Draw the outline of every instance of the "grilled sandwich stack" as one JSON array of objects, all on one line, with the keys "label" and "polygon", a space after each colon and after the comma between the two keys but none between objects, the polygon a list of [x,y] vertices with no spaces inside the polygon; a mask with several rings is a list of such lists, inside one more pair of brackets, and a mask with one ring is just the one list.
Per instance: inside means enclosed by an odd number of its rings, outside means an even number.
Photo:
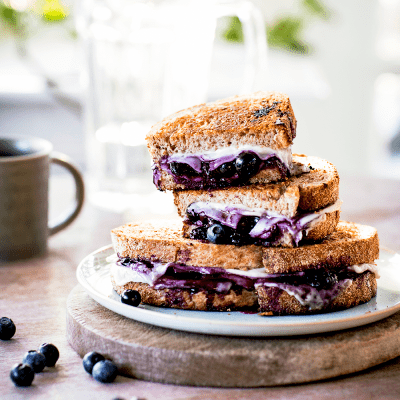
[{"label": "grilled sandwich stack", "polygon": [[374,228],[340,220],[339,178],[335,165],[317,157],[292,154],[291,147],[296,134],[296,121],[288,96],[275,92],[260,92],[247,96],[238,96],[193,107],[176,113],[153,126],[146,139],[153,162],[154,183],[159,190],[172,190],[180,221],[152,221],[126,225],[112,230],[112,240],[117,256],[110,272],[114,289],[120,294],[129,289],[138,291],[144,304],[195,310],[254,310],[266,315],[302,314],[333,311],[354,306],[368,301],[376,295],[377,268],[374,262],[379,256],[379,239]]}]

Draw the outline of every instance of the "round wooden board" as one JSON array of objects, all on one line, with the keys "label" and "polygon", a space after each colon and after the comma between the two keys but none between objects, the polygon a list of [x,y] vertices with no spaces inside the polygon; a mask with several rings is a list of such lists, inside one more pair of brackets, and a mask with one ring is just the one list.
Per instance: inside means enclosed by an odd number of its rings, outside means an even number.
[{"label": "round wooden board", "polygon": [[116,363],[121,374],[149,381],[186,385],[224,387],[257,387],[309,382],[338,376],[363,370],[394,358],[400,355],[400,312],[379,322],[351,330],[316,335],[289,337],[243,338],[197,334],[156,327],[123,317],[103,307],[89,297],[78,284],[70,293],[67,304],[67,338],[73,349],[82,357],[89,351],[97,351]]}]

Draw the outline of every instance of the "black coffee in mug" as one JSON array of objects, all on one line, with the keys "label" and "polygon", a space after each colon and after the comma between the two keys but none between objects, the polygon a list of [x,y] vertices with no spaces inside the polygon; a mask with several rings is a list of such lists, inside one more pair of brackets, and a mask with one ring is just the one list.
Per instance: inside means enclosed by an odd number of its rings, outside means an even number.
[{"label": "black coffee in mug", "polygon": [[1,138],[0,143],[0,157],[9,157],[22,156],[32,154],[41,150],[38,148],[38,144],[36,144],[25,139],[7,139]]}]

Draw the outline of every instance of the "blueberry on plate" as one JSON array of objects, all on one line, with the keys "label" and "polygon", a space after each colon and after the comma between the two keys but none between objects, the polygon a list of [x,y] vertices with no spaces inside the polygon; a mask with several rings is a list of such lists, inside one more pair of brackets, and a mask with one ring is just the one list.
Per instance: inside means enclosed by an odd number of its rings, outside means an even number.
[{"label": "blueberry on plate", "polygon": [[131,290],[129,289],[125,291],[124,292],[121,296],[121,302],[128,305],[136,307],[140,304],[141,300],[141,296],[139,292],[135,290]]},{"label": "blueberry on plate", "polygon": [[98,353],[93,351],[86,354],[83,358],[83,366],[86,372],[90,374],[92,373],[93,368],[95,364],[101,361],[105,360],[104,356]]},{"label": "blueberry on plate", "polygon": [[93,378],[100,382],[105,383],[109,383],[114,381],[117,375],[118,371],[117,367],[115,364],[108,360],[103,360],[95,364],[93,368],[92,373]]},{"label": "blueberry on plate", "polygon": [[212,243],[217,244],[221,244],[225,242],[226,240],[226,234],[225,230],[222,225],[218,224],[213,224],[215,225],[210,226],[207,231],[207,239]]},{"label": "blueberry on plate", "polygon": [[44,355],[34,350],[30,350],[24,355],[23,359],[23,363],[30,365],[33,369],[35,373],[37,373],[42,372],[46,365],[46,359]]},{"label": "blueberry on plate", "polygon": [[49,367],[53,367],[56,363],[59,357],[59,352],[56,346],[52,344],[44,343],[39,347],[38,352],[42,354],[43,354],[46,360],[46,366]]},{"label": "blueberry on plate", "polygon": [[14,335],[16,331],[16,328],[14,322],[9,318],[5,317],[1,317],[0,320],[0,339],[3,340],[7,340],[11,339]]},{"label": "blueberry on plate", "polygon": [[21,364],[17,364],[11,369],[10,373],[10,377],[13,382],[16,386],[30,386],[34,378],[35,373],[34,372],[33,368],[29,365],[20,363]]},{"label": "blueberry on plate", "polygon": [[244,152],[238,156],[235,162],[236,169],[239,175],[243,178],[248,178],[256,173],[259,165],[259,159],[255,154],[248,152]]}]

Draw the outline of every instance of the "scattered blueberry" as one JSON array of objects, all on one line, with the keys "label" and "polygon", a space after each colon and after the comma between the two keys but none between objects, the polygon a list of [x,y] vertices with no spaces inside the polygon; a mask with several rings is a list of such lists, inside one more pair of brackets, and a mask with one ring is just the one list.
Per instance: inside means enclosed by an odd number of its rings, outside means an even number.
[{"label": "scattered blueberry", "polygon": [[53,367],[56,363],[59,357],[59,352],[57,348],[57,347],[52,344],[44,343],[39,347],[38,352],[44,355],[44,356],[46,360],[45,365],[48,367]]},{"label": "scattered blueberry", "polygon": [[33,368],[29,365],[20,363],[21,364],[17,364],[11,369],[10,373],[10,377],[13,382],[16,386],[30,386],[34,378],[35,373],[34,372]]},{"label": "scattered blueberry", "polygon": [[83,366],[86,372],[90,374],[92,373],[93,368],[95,364],[101,361],[105,360],[104,356],[96,352],[89,352],[84,356],[83,361]]},{"label": "scattered blueberry", "polygon": [[238,174],[243,178],[247,178],[256,173],[259,165],[259,159],[255,154],[248,152],[244,152],[238,156],[235,163]]},{"label": "scattered blueberry", "polygon": [[23,359],[23,363],[30,365],[33,369],[35,373],[37,373],[42,372],[46,365],[46,359],[44,355],[34,350],[30,350],[24,355]]},{"label": "scattered blueberry", "polygon": [[16,328],[14,322],[9,318],[5,317],[1,317],[0,320],[0,339],[3,340],[7,340],[11,339],[14,335],[16,331]]},{"label": "scattered blueberry", "polygon": [[207,231],[207,239],[212,243],[216,244],[220,244],[225,242],[226,236],[225,231],[222,225],[218,224],[213,224],[215,225],[210,226]]},{"label": "scattered blueberry", "polygon": [[121,296],[121,302],[128,305],[136,307],[140,304],[141,300],[141,296],[139,292],[135,290],[133,290],[127,289]]},{"label": "scattered blueberry", "polygon": [[92,373],[93,378],[100,382],[105,383],[109,383],[114,381],[117,375],[118,371],[117,367],[115,364],[108,360],[104,360],[96,363],[93,368]]}]

